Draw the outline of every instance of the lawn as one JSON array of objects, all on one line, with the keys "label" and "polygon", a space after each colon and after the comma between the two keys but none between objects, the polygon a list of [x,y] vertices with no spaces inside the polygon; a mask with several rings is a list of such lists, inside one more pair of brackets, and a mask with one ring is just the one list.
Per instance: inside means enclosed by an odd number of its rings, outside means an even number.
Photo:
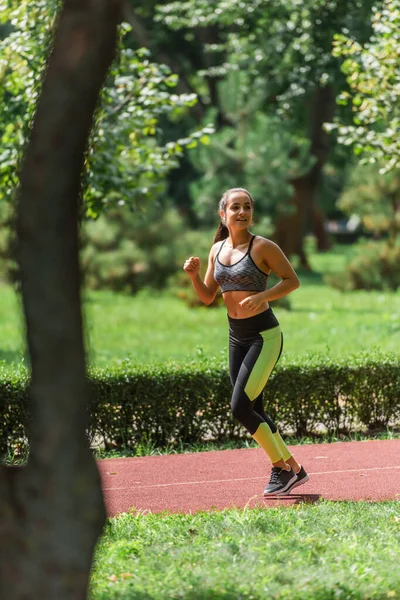
[{"label": "lawn", "polygon": [[126,514],[109,521],[96,553],[92,579],[92,600],[169,600],[173,599],[200,600],[281,600],[364,600],[400,598],[400,570],[397,563],[400,550],[400,507],[398,502],[368,503],[324,502],[314,505],[298,505],[292,508],[237,510],[189,515],[142,515]]},{"label": "lawn", "polygon": [[[105,366],[130,358],[133,362],[146,363],[161,361],[186,361],[195,359],[201,354],[211,357],[227,352],[227,322],[225,309],[202,307],[190,309],[181,301],[165,292],[157,293],[145,291],[134,297],[105,291],[85,292],[84,307],[87,343],[90,364]],[[274,309],[280,321],[284,334],[284,356],[286,360],[312,353],[321,353],[336,356],[348,355],[376,347],[384,351],[397,351],[400,346],[400,294],[391,292],[364,292],[342,293],[323,284],[323,274],[336,272],[342,268],[348,251],[339,246],[334,252],[310,256],[314,274],[300,273],[301,287],[291,295],[291,311],[278,307]],[[10,287],[2,285],[0,301],[0,358],[10,364],[20,363],[23,354],[19,299]]]},{"label": "lawn", "polygon": [[[92,363],[102,365],[129,357],[135,362],[149,362],[161,360],[192,360],[200,353],[211,357],[227,351],[227,329],[226,312],[224,308],[205,308],[190,309],[178,300],[163,293],[157,297],[144,295],[134,298],[102,292],[90,294],[86,309]],[[386,351],[397,351],[400,345],[400,295],[389,293],[358,292],[351,294],[344,294],[321,285],[307,283],[292,294],[292,307],[290,311],[279,308],[274,309],[284,332],[284,351],[286,358],[313,353],[325,353],[334,356],[342,356],[376,347]]]}]

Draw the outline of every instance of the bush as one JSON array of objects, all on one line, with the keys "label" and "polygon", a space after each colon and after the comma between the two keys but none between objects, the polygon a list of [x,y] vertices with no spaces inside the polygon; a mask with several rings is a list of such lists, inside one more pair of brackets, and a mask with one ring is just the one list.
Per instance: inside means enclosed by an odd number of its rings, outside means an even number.
[{"label": "bush", "polygon": [[160,289],[166,286],[168,278],[180,268],[180,257],[179,253],[180,241],[184,224],[177,211],[173,208],[165,209],[154,207],[144,215],[125,206],[111,209],[96,220],[85,222],[82,229],[83,247],[81,257],[86,287],[93,289],[105,289],[134,293],[145,287]]},{"label": "bush", "polygon": [[[244,428],[232,417],[230,407],[231,386],[226,363],[221,359],[208,360],[200,358],[198,362],[183,364],[162,364],[157,367],[136,366],[126,362],[119,367],[111,369],[92,369],[89,374],[92,396],[88,434],[92,442],[103,443],[106,448],[133,447],[140,442],[148,442],[160,447],[175,442],[193,443],[209,439],[226,440],[247,436]],[[400,363],[397,355],[366,354],[341,360],[331,360],[323,356],[311,356],[297,364],[289,363],[282,359],[268,382],[265,393],[266,409],[282,431],[299,436],[321,432],[321,428],[329,433],[376,427],[384,428],[400,421]],[[2,431],[1,449],[10,453],[21,452],[26,441],[25,425],[26,421],[27,376],[23,373],[11,374],[3,369],[0,374],[0,408]]]},{"label": "bush", "polygon": [[327,283],[333,287],[342,291],[361,290],[389,290],[396,291],[400,286],[400,245],[390,247],[386,243],[370,241],[368,243],[363,242],[355,246],[355,255],[348,264],[344,272],[336,275],[330,275],[326,277]]},{"label": "bush", "polygon": [[[168,280],[168,288],[171,294],[182,300],[190,307],[204,306],[198,297],[193,288],[190,278],[184,273],[183,268],[184,261],[191,256],[195,256],[200,258],[200,275],[203,279],[207,269],[209,252],[213,242],[215,231],[195,230],[190,231],[185,231],[182,235],[179,240],[177,251],[180,259],[179,268]],[[219,291],[214,301],[210,306],[218,306],[223,304],[222,296]]]},{"label": "bush", "polygon": [[15,252],[15,214],[13,205],[9,202],[3,199],[0,203],[0,280],[11,282],[17,281],[18,269],[14,256]]},{"label": "bush", "polygon": [[10,454],[15,455],[23,455],[26,449],[27,423],[28,419],[27,412],[27,390],[29,379],[27,371],[20,369],[12,370],[3,363],[0,364],[0,457]]}]

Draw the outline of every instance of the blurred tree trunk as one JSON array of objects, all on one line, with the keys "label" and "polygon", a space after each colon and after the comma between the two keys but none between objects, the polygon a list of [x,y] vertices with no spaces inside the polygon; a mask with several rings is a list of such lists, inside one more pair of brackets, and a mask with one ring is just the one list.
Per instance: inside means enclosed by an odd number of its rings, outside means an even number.
[{"label": "blurred tree trunk", "polygon": [[121,0],[65,0],[58,19],[53,49],[49,61],[22,169],[17,223],[18,253],[27,337],[32,369],[29,405],[30,421],[30,456],[27,466],[20,468],[0,467],[0,598],[6,600],[79,600],[86,597],[93,550],[104,523],[105,513],[98,472],[86,439],[88,399],[80,301],[80,275],[78,255],[78,216],[82,172],[87,143],[100,90],[115,51]]},{"label": "blurred tree trunk", "polygon": [[298,256],[302,267],[309,270],[310,268],[303,244],[304,237],[308,224],[317,236],[317,249],[326,250],[330,245],[327,235],[321,223],[322,217],[321,213],[314,203],[323,167],[326,161],[329,149],[328,135],[323,131],[323,124],[332,120],[335,103],[335,97],[334,90],[329,86],[316,89],[313,100],[309,108],[310,136],[311,145],[310,152],[316,162],[308,173],[291,181],[294,191],[291,205],[292,211],[288,214],[283,215],[277,222],[273,238],[287,256]]}]

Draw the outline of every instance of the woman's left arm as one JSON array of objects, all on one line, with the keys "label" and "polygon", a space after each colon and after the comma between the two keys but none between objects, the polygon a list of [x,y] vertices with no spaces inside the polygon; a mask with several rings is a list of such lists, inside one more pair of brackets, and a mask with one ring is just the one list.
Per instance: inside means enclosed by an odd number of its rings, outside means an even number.
[{"label": "woman's left arm", "polygon": [[278,299],[287,295],[299,287],[300,283],[298,277],[289,261],[279,246],[270,240],[264,240],[258,244],[257,253],[261,260],[282,280],[271,288],[263,292],[260,292],[244,299],[240,304],[244,308],[251,310],[257,310],[260,304]]}]

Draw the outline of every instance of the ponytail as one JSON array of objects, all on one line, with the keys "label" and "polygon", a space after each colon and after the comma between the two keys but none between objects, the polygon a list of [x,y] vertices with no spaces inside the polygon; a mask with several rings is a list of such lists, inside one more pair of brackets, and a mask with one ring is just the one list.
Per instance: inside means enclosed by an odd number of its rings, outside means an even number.
[{"label": "ponytail", "polygon": [[227,227],[221,221],[214,237],[214,243],[221,241],[229,237],[229,231]]}]

